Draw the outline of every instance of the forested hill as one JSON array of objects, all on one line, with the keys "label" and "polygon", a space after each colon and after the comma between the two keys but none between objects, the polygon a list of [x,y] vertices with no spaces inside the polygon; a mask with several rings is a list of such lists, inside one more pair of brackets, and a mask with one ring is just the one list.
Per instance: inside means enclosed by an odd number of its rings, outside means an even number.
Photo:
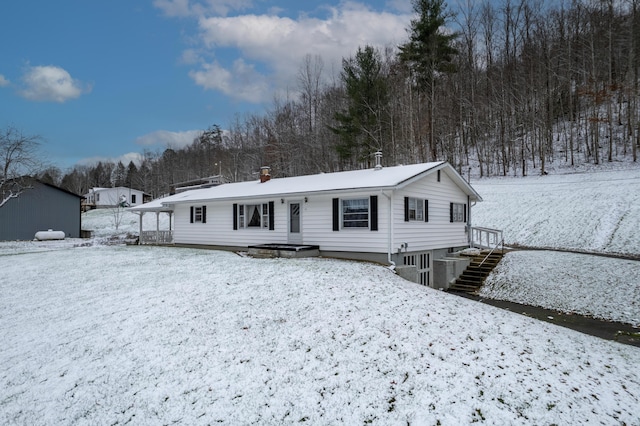
[{"label": "forested hill", "polygon": [[518,0],[452,2],[448,5],[439,0],[414,1],[416,16],[407,29],[407,39],[396,45],[393,39],[385,50],[363,45],[352,57],[344,58],[340,68],[323,64],[320,57],[309,55],[301,60],[297,81],[292,81],[288,97],[277,97],[263,113],[236,118],[233,122],[212,125],[188,146],[141,153],[141,162],[128,164],[103,162],[90,166],[78,166],[58,178],[62,187],[82,195],[91,187],[124,185],[138,188],[156,197],[168,192],[170,185],[199,177],[221,174],[233,181],[253,179],[262,164],[271,166],[274,177],[288,176],[369,167],[375,151],[382,150],[385,165],[406,164],[445,159],[462,173],[479,176],[544,174],[551,165],[595,164],[614,161],[637,161],[638,131],[638,67],[640,60],[640,18],[637,1],[592,0],[557,2]]}]

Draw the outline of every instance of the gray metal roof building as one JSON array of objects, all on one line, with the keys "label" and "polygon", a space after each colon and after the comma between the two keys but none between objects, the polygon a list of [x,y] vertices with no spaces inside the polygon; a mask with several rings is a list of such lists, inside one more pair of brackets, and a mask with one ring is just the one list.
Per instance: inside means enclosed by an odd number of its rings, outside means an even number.
[{"label": "gray metal roof building", "polygon": [[81,210],[80,206],[82,197],[52,185],[34,179],[31,189],[27,189],[18,197],[9,200],[4,206],[0,207],[0,241],[27,240],[33,240],[36,232],[50,229],[65,232],[65,236],[71,238],[79,238],[81,231]]}]

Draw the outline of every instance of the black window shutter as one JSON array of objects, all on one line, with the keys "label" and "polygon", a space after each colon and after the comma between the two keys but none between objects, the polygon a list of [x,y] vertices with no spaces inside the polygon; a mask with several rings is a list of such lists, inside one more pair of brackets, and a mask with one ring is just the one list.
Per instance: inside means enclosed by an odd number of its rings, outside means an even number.
[{"label": "black window shutter", "polygon": [[370,230],[373,231],[378,231],[378,197],[374,195],[375,196],[370,196]]},{"label": "black window shutter", "polygon": [[464,207],[464,221],[466,224],[467,220],[467,204],[465,204]]},{"label": "black window shutter", "polygon": [[206,206],[202,206],[202,223],[206,223]]},{"label": "black window shutter", "polygon": [[404,221],[407,222],[409,221],[409,197],[404,197]]},{"label": "black window shutter", "polygon": [[194,208],[192,205],[190,208],[190,223],[194,223]]},{"label": "black window shutter", "polygon": [[233,230],[237,230],[238,228],[238,204],[233,204]]},{"label": "black window shutter", "polygon": [[428,222],[429,220],[429,204],[428,200],[425,200],[424,203],[424,212],[425,222]]},{"label": "black window shutter", "polygon": [[332,202],[333,204],[332,212],[333,220],[333,231],[339,231],[340,227],[339,220],[340,222],[339,205],[339,198],[333,198]]},{"label": "black window shutter", "polygon": [[269,230],[274,230],[275,228],[275,222],[274,205],[275,205],[274,201],[269,201]]},{"label": "black window shutter", "polygon": [[450,203],[450,221],[452,224],[453,220],[453,203]]}]

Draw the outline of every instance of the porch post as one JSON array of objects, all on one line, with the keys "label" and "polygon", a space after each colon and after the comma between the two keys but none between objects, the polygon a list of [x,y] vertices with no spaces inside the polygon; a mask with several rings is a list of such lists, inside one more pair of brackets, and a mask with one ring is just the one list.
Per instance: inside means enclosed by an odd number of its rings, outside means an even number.
[{"label": "porch post", "polygon": [[142,226],[144,212],[142,211],[140,211],[139,216],[139,234],[138,245],[142,245],[143,243],[143,224]]},{"label": "porch post", "polygon": [[160,212],[158,211],[156,211],[156,244],[159,244],[160,242],[159,223],[159,216]]}]

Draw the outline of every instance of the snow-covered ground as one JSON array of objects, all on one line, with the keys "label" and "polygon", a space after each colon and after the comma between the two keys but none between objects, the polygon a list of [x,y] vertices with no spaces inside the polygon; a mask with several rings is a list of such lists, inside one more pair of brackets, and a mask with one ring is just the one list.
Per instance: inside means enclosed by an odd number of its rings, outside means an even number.
[{"label": "snow-covered ground", "polygon": [[582,334],[405,281],[382,266],[326,259],[272,260],[246,258],[227,252],[175,248],[104,245],[64,248],[59,244],[51,251],[0,255],[0,410],[0,424],[58,425],[79,424],[304,424],[455,425],[476,422],[488,424],[640,424],[640,349]]},{"label": "snow-covered ground", "polygon": [[582,173],[566,174],[551,174],[543,176],[491,178],[472,181],[472,185],[480,194],[484,201],[476,204],[472,210],[472,220],[474,225],[504,230],[505,244],[539,247],[572,249],[596,252],[640,255],[640,164],[622,163],[618,167]]},{"label": "snow-covered ground", "polygon": [[[492,178],[476,180],[472,184],[485,200],[473,207],[473,225],[504,230],[505,244],[539,247],[570,249],[588,252],[630,255],[640,258],[640,166],[632,163],[615,163],[588,172],[514,178]],[[640,262],[568,253],[528,251],[508,253],[486,282],[480,293],[483,297],[516,302],[622,322],[640,326]]]},{"label": "snow-covered ground", "polygon": [[[304,424],[455,425],[475,422],[487,424],[640,424],[640,349],[607,341],[404,281],[383,266],[326,259],[253,259],[226,252],[162,247],[127,246],[119,243],[138,230],[137,216],[125,212],[116,233],[112,212],[94,211],[83,214],[83,229],[94,230],[95,239],[0,244],[0,424],[56,425],[83,424]],[[638,262],[563,253],[515,252],[508,254],[489,280],[486,291],[523,303],[544,302],[555,308],[638,324]],[[473,183],[485,200],[474,208],[474,224],[504,229],[507,241],[533,246],[539,233],[561,231],[572,243],[564,246],[559,238],[556,246],[637,254],[640,250],[608,250],[608,244],[583,246],[574,242],[591,242],[594,236],[569,239],[578,228],[577,220],[547,227],[539,220],[538,232],[520,233],[520,240],[510,240],[513,215],[546,214],[516,200],[545,198],[544,191],[579,175],[521,179],[505,185],[509,179],[481,180]],[[621,191],[618,172],[607,172],[598,179],[587,177],[605,198]],[[512,213],[502,215],[504,222],[482,223],[482,208],[501,204]],[[562,201],[588,209],[592,200],[569,184]],[[631,204],[626,214],[609,218],[630,231],[632,241],[640,231],[624,223],[640,223]],[[624,180],[629,192],[637,191],[637,171],[631,181]],[[155,215],[145,215],[145,229],[155,229]],[[161,229],[168,229],[167,216],[160,215]],[[604,188],[603,176],[617,176]],[[500,185],[501,191],[491,192],[492,181]],[[592,232],[607,239],[601,227]],[[520,190],[505,190],[521,181]],[[610,210],[590,210],[598,216]],[[632,204],[632,194],[621,196]],[[533,183],[542,179],[544,189]],[[588,223],[607,223],[604,218]],[[621,234],[611,231],[613,241]]]},{"label": "snow-covered ground", "polygon": [[640,261],[615,259],[582,254],[534,251],[516,251],[507,254],[501,262],[487,279],[479,292],[482,297],[538,306],[563,312],[571,312],[603,319],[624,322],[640,328]]}]

